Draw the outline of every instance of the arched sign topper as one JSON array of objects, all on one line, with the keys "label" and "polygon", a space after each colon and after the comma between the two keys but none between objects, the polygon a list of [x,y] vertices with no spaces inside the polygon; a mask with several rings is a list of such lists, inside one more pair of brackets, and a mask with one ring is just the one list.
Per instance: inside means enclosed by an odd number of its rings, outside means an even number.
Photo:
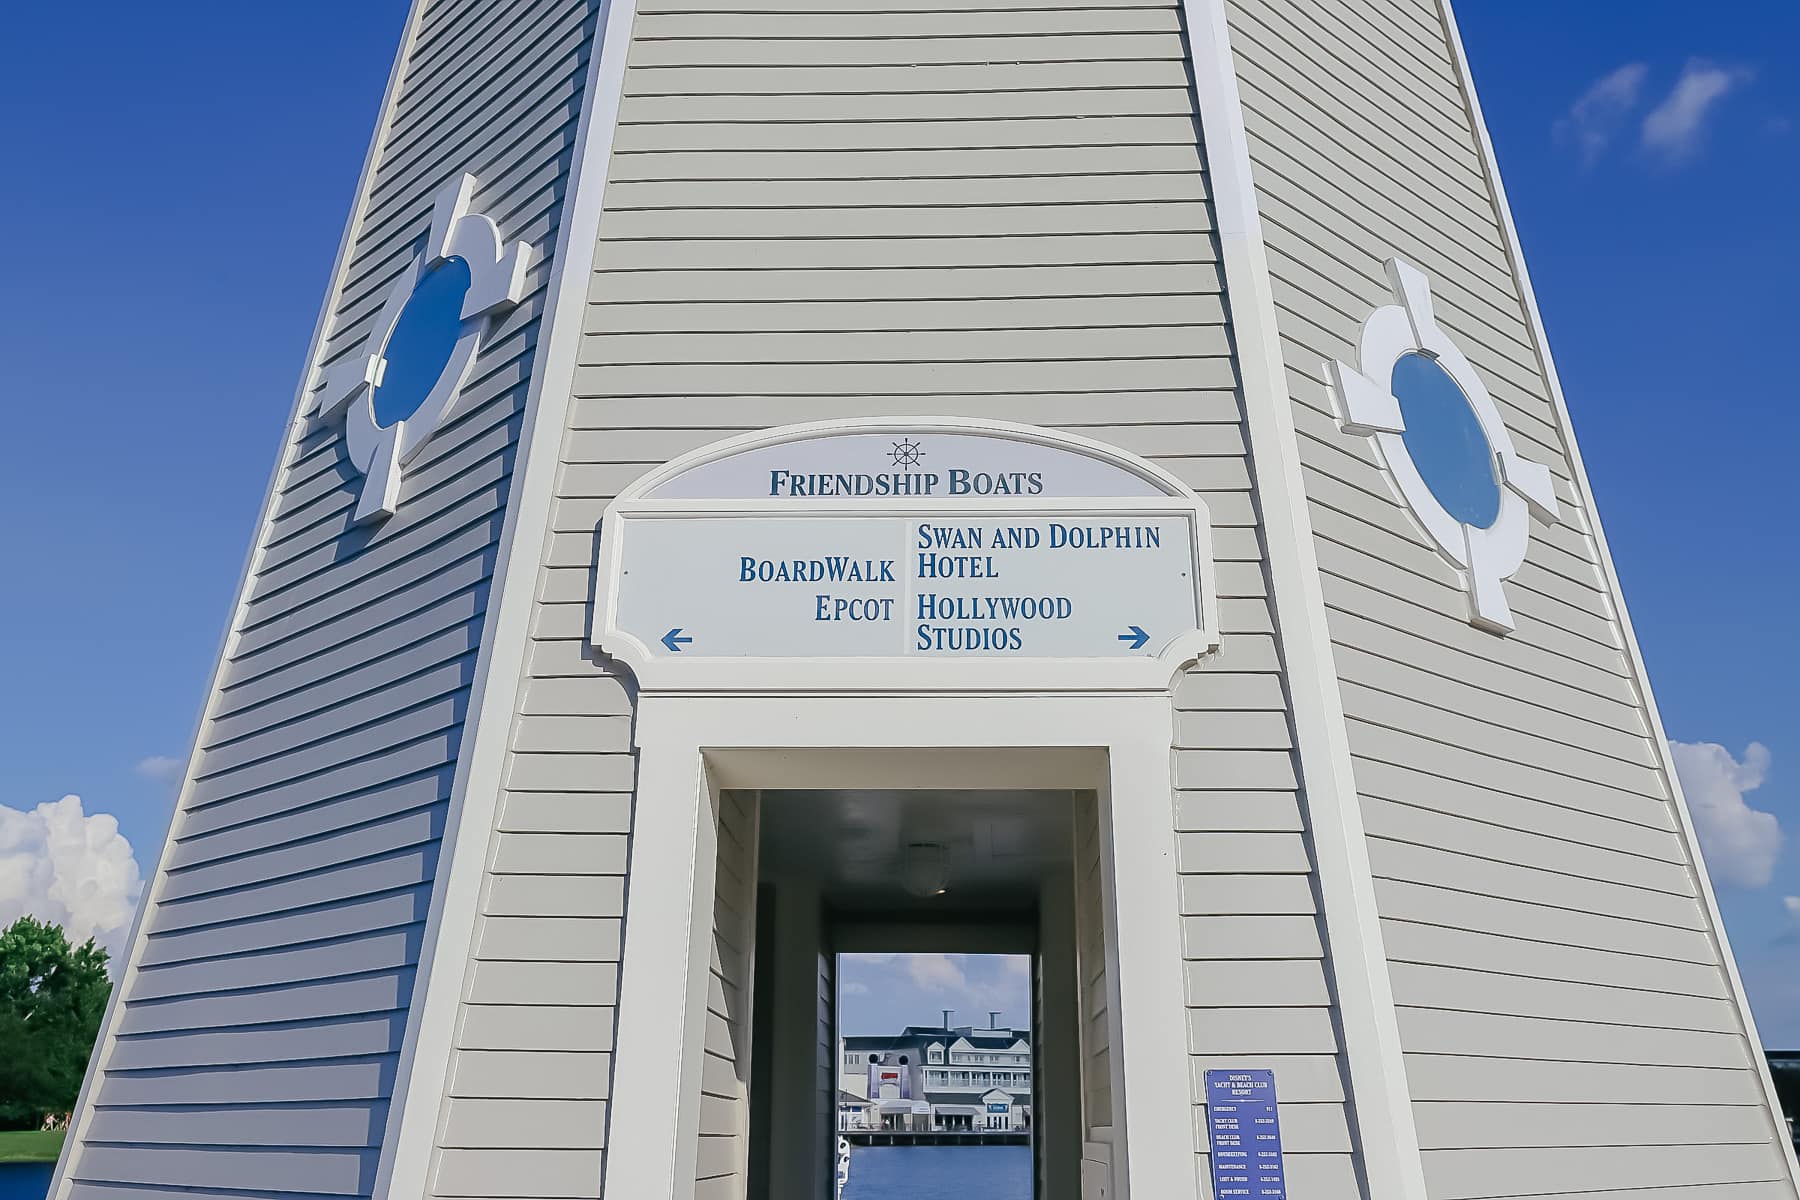
[{"label": "arched sign topper", "polygon": [[671,462],[638,481],[609,507],[602,525],[591,638],[596,650],[629,666],[646,690],[1139,690],[1167,688],[1174,673],[1218,644],[1210,525],[1204,503],[1169,473],[1135,456],[1091,440],[1040,428],[953,417],[843,421],[786,427],[723,441]]}]

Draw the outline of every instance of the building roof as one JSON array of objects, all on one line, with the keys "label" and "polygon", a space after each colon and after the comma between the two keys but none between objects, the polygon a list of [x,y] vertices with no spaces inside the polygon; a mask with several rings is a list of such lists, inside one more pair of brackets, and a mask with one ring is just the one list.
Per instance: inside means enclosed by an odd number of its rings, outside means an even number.
[{"label": "building roof", "polygon": [[908,1026],[899,1034],[846,1036],[842,1039],[845,1049],[868,1052],[902,1050],[926,1046],[934,1042],[949,1044],[959,1038],[980,1049],[1006,1049],[1019,1042],[1031,1045],[1031,1031],[1011,1029],[975,1029],[971,1027]]},{"label": "building roof", "polygon": [[1004,1030],[995,1032],[979,1031],[971,1033],[957,1032],[956,1039],[979,1049],[1007,1049],[1020,1042],[1029,1044],[1029,1031],[1010,1031]]},{"label": "building roof", "polygon": [[901,1035],[868,1035],[846,1036],[842,1040],[846,1050],[870,1051],[885,1051],[909,1049],[925,1044],[925,1040],[903,1034]]}]

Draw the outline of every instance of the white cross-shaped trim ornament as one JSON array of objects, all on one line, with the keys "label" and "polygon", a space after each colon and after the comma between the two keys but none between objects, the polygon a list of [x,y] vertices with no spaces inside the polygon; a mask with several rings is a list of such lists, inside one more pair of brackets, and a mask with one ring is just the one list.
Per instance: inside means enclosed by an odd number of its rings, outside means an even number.
[{"label": "white cross-shaped trim ornament", "polygon": [[[352,522],[359,524],[384,519],[396,510],[403,470],[441,425],[454,415],[457,400],[492,318],[517,305],[523,297],[533,250],[523,242],[503,244],[493,220],[469,210],[478,181],[467,173],[450,180],[437,194],[427,243],[394,284],[361,349],[319,370],[308,405],[322,421],[344,415],[348,458],[364,477]],[[452,256],[467,263],[472,278],[461,309],[462,330],[449,359],[423,402],[413,414],[384,428],[376,423],[373,402],[385,371],[387,345],[420,279]]]},{"label": "white cross-shaped trim ornament", "polygon": [[[1558,519],[1558,504],[1549,468],[1519,456],[1499,411],[1472,364],[1437,323],[1427,276],[1398,258],[1384,263],[1397,302],[1374,310],[1361,329],[1357,368],[1338,361],[1325,364],[1325,380],[1337,406],[1341,430],[1373,439],[1394,485],[1442,557],[1460,572],[1471,601],[1471,623],[1497,633],[1509,633],[1516,626],[1501,584],[1522,566],[1530,541],[1530,517],[1549,525]],[[1393,369],[1402,356],[1418,354],[1432,358],[1461,390],[1479,422],[1497,465],[1501,496],[1499,516],[1485,529],[1462,522],[1448,512],[1426,483],[1407,446],[1400,402],[1392,393]]]}]

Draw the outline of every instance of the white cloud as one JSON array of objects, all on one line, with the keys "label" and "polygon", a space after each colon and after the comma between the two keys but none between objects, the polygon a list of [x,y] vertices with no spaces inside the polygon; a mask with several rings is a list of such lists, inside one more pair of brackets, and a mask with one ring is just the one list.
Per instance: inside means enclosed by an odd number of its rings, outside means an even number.
[{"label": "white cloud", "polygon": [[0,805],[0,928],[27,914],[62,926],[72,943],[79,943],[92,936],[111,951],[117,964],[143,882],[129,842],[119,834],[116,818],[107,814],[84,814],[81,798],[70,795],[27,812]]},{"label": "white cloud", "polygon": [[1691,744],[1675,742],[1671,746],[1679,778],[1691,810],[1709,871],[1716,879],[1750,889],[1768,885],[1785,837],[1774,814],[1749,807],[1743,796],[1763,784],[1770,762],[1769,749],[1758,743],[1749,744],[1740,763],[1724,746],[1712,743]]},{"label": "white cloud", "polygon": [[840,1022],[846,1033],[892,1033],[909,1024],[936,1025],[944,1008],[954,1010],[953,1023],[983,1025],[990,1011],[1002,1012],[1002,1021],[1021,1023],[1030,1019],[1029,956],[1008,956],[980,953],[959,953],[872,955],[848,952],[839,958]]},{"label": "white cloud", "polygon": [[1796,932],[1800,932],[1800,896],[1784,896],[1782,902],[1788,918],[1790,929]]},{"label": "white cloud", "polygon": [[1743,67],[1724,67],[1699,58],[1688,61],[1670,93],[1646,115],[1642,128],[1642,141],[1644,148],[1671,165],[1687,160],[1697,152],[1703,143],[1709,117],[1728,94],[1753,80],[1755,72]]},{"label": "white cloud", "polygon": [[1648,68],[1644,63],[1627,63],[1597,80],[1575,101],[1565,116],[1555,122],[1554,133],[1558,140],[1576,147],[1586,165],[1592,165],[1604,152],[1630,113],[1639,103]]},{"label": "white cloud", "polygon": [[960,963],[954,960],[959,957],[943,954],[916,954],[908,957],[906,961],[907,970],[915,986],[930,992],[968,992],[968,981]]},{"label": "white cloud", "polygon": [[186,766],[185,761],[169,756],[153,755],[140,760],[134,767],[135,772],[142,777],[165,784],[175,784],[179,782]]}]

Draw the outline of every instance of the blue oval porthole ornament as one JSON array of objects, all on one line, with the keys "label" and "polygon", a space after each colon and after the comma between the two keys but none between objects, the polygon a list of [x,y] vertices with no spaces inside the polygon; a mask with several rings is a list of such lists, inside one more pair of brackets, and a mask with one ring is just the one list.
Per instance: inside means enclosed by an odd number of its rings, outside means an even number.
[{"label": "blue oval porthole ornament", "polygon": [[1501,635],[1513,630],[1515,622],[1502,585],[1522,567],[1530,545],[1530,520],[1551,524],[1558,519],[1559,504],[1551,469],[1519,455],[1502,413],[1471,362],[1437,321],[1429,280],[1416,268],[1394,257],[1383,264],[1394,300],[1370,312],[1357,337],[1356,364],[1334,359],[1323,365],[1341,431],[1374,442],[1374,465],[1383,470],[1419,530],[1452,569],[1469,599],[1471,623]]},{"label": "blue oval porthole ornament", "polygon": [[382,521],[397,510],[404,472],[438,430],[457,415],[465,382],[496,318],[522,302],[534,256],[528,243],[503,240],[493,220],[471,209],[478,181],[466,172],[446,180],[433,201],[430,228],[408,269],[394,278],[361,346],[320,366],[310,386],[309,409],[322,422],[342,417],[347,464],[359,479],[352,524]]},{"label": "blue oval porthole ornament", "polygon": [[384,366],[379,386],[374,389],[373,413],[376,426],[386,429],[412,416],[422,406],[450,362],[462,332],[462,309],[473,280],[470,268],[464,258],[448,257],[424,273],[413,289],[383,350]]},{"label": "blue oval porthole ornament", "polygon": [[1483,427],[1462,389],[1434,357],[1414,352],[1400,355],[1392,370],[1392,394],[1398,402],[1404,425],[1402,436],[1413,463],[1434,497],[1457,522],[1481,529],[1491,528],[1499,518],[1502,498],[1501,485],[1495,470],[1494,453]]}]

